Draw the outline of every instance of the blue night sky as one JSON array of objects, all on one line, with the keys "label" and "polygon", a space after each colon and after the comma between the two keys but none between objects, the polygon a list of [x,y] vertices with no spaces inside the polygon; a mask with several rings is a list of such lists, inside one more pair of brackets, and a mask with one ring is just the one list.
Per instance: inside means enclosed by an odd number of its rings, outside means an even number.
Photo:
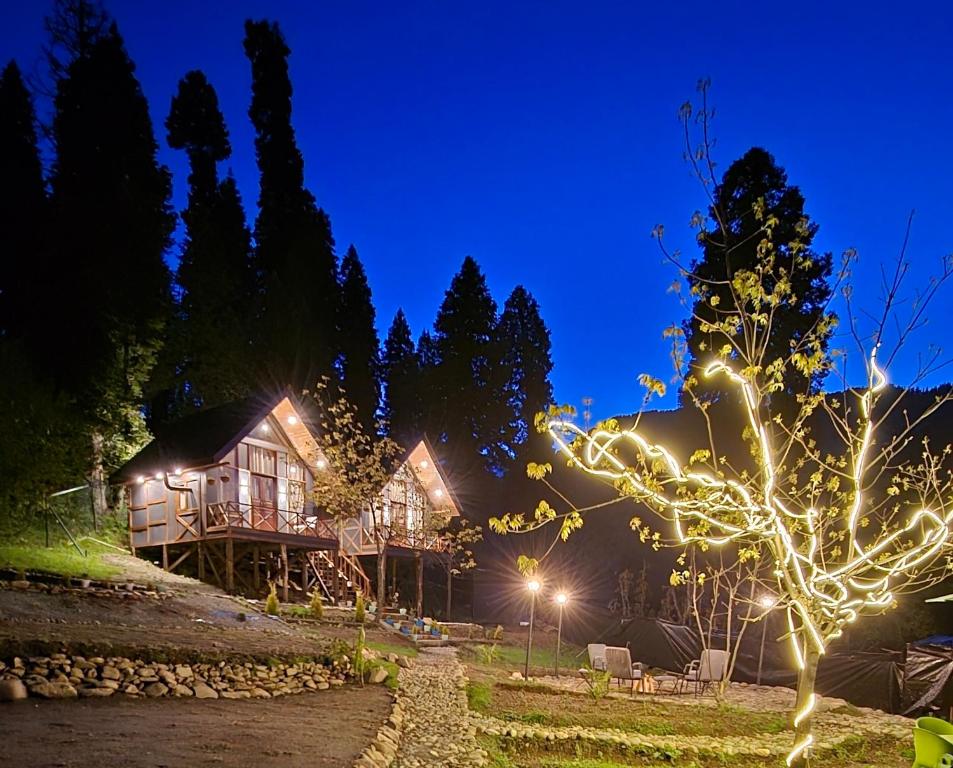
[{"label": "blue night sky", "polygon": [[[823,250],[859,249],[857,295],[866,306],[876,308],[878,268],[896,256],[910,209],[917,210],[909,251],[913,283],[922,284],[953,248],[953,155],[949,151],[953,110],[953,6],[947,3],[629,3],[460,3],[272,2],[240,0],[225,3],[112,1],[107,4],[119,24],[151,107],[164,162],[174,170],[176,208],[185,201],[185,157],[165,147],[162,125],[178,80],[188,69],[203,69],[218,91],[234,147],[230,162],[253,221],[257,189],[253,136],[247,115],[251,75],[241,45],[246,17],[278,19],[292,50],[294,121],[310,187],[331,217],[340,254],[353,241],[367,267],[382,337],[399,305],[405,309],[415,334],[432,323],[443,293],[467,253],[477,258],[500,305],[517,282],[531,289],[552,332],[556,399],[572,402],[591,395],[596,417],[633,410],[641,396],[635,377],[643,371],[667,377],[671,370],[661,330],[684,315],[667,288],[674,278],[649,235],[655,223],[665,223],[671,246],[694,250],[689,218],[705,199],[685,164],[677,108],[693,95],[698,77],[712,78],[720,168],[755,144],[770,150],[806,195],[808,212],[821,227],[814,245]],[[26,72],[38,71],[45,1],[4,5],[0,56],[16,58]],[[947,289],[932,308],[932,323],[914,338],[916,348],[940,342],[953,308],[953,290]],[[890,373],[898,384],[909,380],[913,349]],[[952,378],[949,368],[928,383]]]}]

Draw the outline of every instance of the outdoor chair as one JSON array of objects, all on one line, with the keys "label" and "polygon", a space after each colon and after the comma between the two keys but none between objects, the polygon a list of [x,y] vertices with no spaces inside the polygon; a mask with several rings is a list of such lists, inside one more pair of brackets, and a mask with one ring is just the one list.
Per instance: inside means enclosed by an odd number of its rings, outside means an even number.
[{"label": "outdoor chair", "polygon": [[950,734],[942,733],[926,728],[920,727],[920,720],[938,720],[934,718],[920,718],[913,730],[915,754],[915,759],[912,768],[944,768],[948,765],[953,765],[953,745],[947,739],[951,738]]},{"label": "outdoor chair", "polygon": [[639,682],[640,692],[644,692],[644,676],[641,662],[632,663],[629,649],[624,647],[606,647],[605,655],[607,670],[611,678],[617,680],[620,687],[623,681],[629,681],[631,685],[630,693],[634,695],[636,682]]},{"label": "outdoor chair", "polygon": [[728,672],[729,655],[727,651],[721,650],[703,650],[699,659],[691,662],[684,668],[682,679],[684,683],[694,684],[696,696],[703,694],[715,684],[727,680]]},{"label": "outdoor chair", "polygon": [[605,671],[607,667],[606,662],[606,644],[588,644],[587,648],[589,660],[589,665],[592,670],[599,671]]}]

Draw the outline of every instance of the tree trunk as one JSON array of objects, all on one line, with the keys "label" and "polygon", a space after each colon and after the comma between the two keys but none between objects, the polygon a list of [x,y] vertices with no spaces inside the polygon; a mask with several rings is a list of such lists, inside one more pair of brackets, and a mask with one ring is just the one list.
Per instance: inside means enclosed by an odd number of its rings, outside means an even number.
[{"label": "tree trunk", "polygon": [[107,511],[106,484],[104,466],[104,436],[98,432],[93,432],[91,439],[92,454],[91,459],[91,468],[89,481],[92,500],[92,520],[94,530],[98,530],[99,522],[104,519]]},{"label": "tree trunk", "polygon": [[[815,682],[820,655],[818,651],[813,649],[806,651],[803,670],[799,671],[795,712],[796,718],[814,698]],[[802,744],[813,732],[814,711],[812,706],[811,711],[799,719],[795,728],[794,743],[795,748]],[[807,768],[811,765],[810,755],[811,749],[805,749],[791,762],[791,768]]]},{"label": "tree trunk", "polygon": [[377,576],[376,585],[378,609],[377,616],[382,616],[386,606],[386,567],[387,563],[386,546],[379,548],[377,563]]}]

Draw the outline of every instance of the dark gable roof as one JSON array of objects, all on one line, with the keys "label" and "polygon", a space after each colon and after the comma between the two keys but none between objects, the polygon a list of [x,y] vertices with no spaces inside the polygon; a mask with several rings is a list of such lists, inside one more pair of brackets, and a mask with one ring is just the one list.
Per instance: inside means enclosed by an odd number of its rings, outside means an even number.
[{"label": "dark gable roof", "polygon": [[301,413],[301,404],[289,391],[271,395],[256,395],[191,414],[172,423],[157,432],[156,437],[113,475],[113,482],[132,482],[139,476],[151,476],[162,471],[170,471],[176,468],[198,467],[216,463],[256,425],[268,415],[277,404],[286,397],[290,398],[296,409]]}]

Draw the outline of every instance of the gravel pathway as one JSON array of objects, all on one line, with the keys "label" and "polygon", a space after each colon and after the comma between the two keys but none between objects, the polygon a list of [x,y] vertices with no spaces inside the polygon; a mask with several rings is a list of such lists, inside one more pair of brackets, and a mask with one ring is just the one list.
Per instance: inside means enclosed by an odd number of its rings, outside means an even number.
[{"label": "gravel pathway", "polygon": [[465,668],[458,660],[454,648],[422,649],[411,668],[400,669],[398,698],[404,710],[404,723],[402,736],[394,766],[401,768],[441,768],[445,766],[484,766],[487,754],[476,745],[476,728],[470,722],[467,700]]}]

